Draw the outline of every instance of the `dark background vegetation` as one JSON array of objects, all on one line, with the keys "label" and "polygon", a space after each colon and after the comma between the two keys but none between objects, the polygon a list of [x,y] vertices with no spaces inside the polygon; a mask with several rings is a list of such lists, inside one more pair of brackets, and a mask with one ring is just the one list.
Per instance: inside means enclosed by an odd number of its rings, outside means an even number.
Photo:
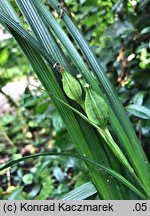
[{"label": "dark background vegetation", "polygon": [[[116,88],[120,98],[125,107],[148,158],[150,160],[150,79],[150,12],[150,0],[104,0],[77,0],[66,0],[66,9],[81,30],[102,64],[111,81]],[[50,100],[45,91],[43,91],[32,70],[13,38],[0,39],[0,91],[7,101],[8,108],[4,110],[2,106],[3,102],[1,98],[0,123],[0,164],[12,159],[16,159],[22,156],[34,153],[53,150],[60,151],[60,150],[76,152],[76,150],[66,130],[65,126]],[[5,174],[0,176],[0,199],[61,199],[62,195],[76,187],[90,180],[90,178],[83,162],[71,158],[67,159],[55,157],[50,157],[40,158],[30,161],[23,162],[9,170]],[[6,92],[4,87],[10,82],[15,82],[19,80],[25,80],[26,87],[24,92],[15,97],[13,95]],[[18,81],[15,86],[19,93]]]}]

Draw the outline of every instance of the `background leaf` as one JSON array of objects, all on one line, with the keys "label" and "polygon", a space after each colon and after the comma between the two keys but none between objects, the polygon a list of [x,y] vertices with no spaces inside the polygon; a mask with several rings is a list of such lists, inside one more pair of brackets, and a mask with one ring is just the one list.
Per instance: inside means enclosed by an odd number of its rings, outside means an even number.
[{"label": "background leaf", "polygon": [[133,105],[129,105],[125,108],[127,108],[127,111],[135,116],[139,117],[143,119],[150,119],[150,110],[147,108],[143,106],[135,104],[131,104]]}]

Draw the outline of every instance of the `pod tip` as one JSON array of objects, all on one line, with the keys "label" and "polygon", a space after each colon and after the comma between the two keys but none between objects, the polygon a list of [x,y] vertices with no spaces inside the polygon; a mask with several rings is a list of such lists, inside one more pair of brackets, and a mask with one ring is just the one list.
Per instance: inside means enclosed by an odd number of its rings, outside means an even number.
[{"label": "pod tip", "polygon": [[64,67],[57,62],[53,65],[53,69],[54,68],[58,70],[62,73],[65,71]]}]

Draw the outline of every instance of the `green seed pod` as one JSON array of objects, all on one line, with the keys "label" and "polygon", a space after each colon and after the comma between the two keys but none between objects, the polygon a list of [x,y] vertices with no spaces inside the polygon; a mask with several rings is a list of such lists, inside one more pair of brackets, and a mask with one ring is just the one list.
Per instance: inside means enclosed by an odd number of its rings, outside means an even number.
[{"label": "green seed pod", "polygon": [[107,124],[107,122],[109,115],[109,111],[108,106],[104,99],[100,96],[93,90],[91,89],[89,84],[86,84],[85,88],[86,88],[85,105],[85,111],[89,119],[94,123],[98,125],[102,128],[106,128]]},{"label": "green seed pod", "polygon": [[83,101],[82,100],[82,89],[78,81],[70,74],[64,70],[62,73],[62,76],[63,88],[67,96],[71,99],[77,101],[80,105]]}]

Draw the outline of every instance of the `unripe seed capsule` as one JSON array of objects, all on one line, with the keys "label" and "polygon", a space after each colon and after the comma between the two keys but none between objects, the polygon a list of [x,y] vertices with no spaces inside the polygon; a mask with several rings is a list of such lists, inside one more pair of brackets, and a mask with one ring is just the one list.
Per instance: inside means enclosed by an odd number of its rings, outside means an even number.
[{"label": "unripe seed capsule", "polygon": [[67,96],[71,99],[77,101],[80,105],[82,102],[82,89],[78,81],[70,74],[64,70],[62,73],[62,76],[63,88]]},{"label": "unripe seed capsule", "polygon": [[98,125],[102,128],[106,128],[107,124],[107,122],[109,115],[109,111],[108,106],[104,99],[100,96],[93,90],[91,88],[89,84],[86,84],[85,86],[86,90],[85,105],[85,111],[89,119],[94,123]]}]

